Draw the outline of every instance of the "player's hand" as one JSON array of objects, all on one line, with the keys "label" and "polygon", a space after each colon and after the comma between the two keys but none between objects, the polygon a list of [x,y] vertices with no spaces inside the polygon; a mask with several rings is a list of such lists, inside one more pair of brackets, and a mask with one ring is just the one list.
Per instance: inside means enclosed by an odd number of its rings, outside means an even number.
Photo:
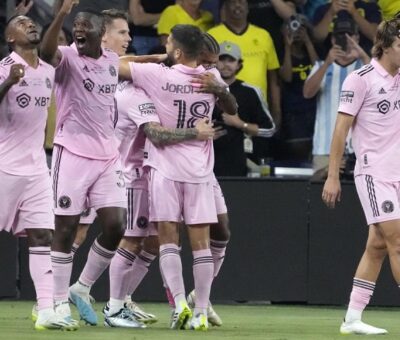
[{"label": "player's hand", "polygon": [[220,84],[214,74],[209,72],[206,72],[201,74],[195,75],[192,76],[191,82],[196,92],[205,93],[210,93],[217,94],[219,90],[220,92],[221,90],[222,84]]},{"label": "player's hand", "polygon": [[22,0],[15,9],[15,15],[26,15],[32,7],[34,4],[33,0]]},{"label": "player's hand", "polygon": [[60,13],[62,13],[66,15],[70,13],[73,7],[79,4],[79,0],[63,0],[63,3],[60,9]]},{"label": "player's hand", "polygon": [[199,120],[198,120],[196,125],[195,128],[197,131],[197,135],[196,139],[199,140],[204,141],[209,140],[214,138],[215,131],[212,125],[212,124],[208,118],[203,118]]},{"label": "player's hand", "polygon": [[10,71],[8,77],[6,81],[13,85],[19,82],[21,78],[23,78],[25,74],[24,67],[22,64],[15,64],[10,67]]},{"label": "player's hand", "polygon": [[347,43],[349,47],[350,52],[349,52],[352,57],[357,58],[361,58],[361,56],[365,53],[363,49],[361,47],[351,36],[346,33]]},{"label": "player's hand", "polygon": [[222,126],[218,126],[214,128],[215,133],[213,139],[216,140],[223,136],[224,136],[228,133],[226,129]]},{"label": "player's hand", "polygon": [[222,113],[222,118],[223,122],[227,125],[238,129],[242,129],[244,123],[237,114],[233,115],[230,115],[226,113]]},{"label": "player's hand", "polygon": [[322,199],[327,206],[329,208],[333,209],[335,206],[336,202],[340,202],[341,196],[341,186],[339,178],[334,178],[328,177],[325,182],[322,194]]}]

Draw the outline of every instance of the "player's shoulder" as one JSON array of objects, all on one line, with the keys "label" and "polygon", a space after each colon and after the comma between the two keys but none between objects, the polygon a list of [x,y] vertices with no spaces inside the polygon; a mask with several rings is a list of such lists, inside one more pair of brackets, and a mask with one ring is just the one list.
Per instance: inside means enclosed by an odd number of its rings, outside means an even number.
[{"label": "player's shoulder", "polygon": [[367,64],[352,72],[351,74],[357,77],[365,79],[374,74],[374,72],[373,72],[375,68],[372,64]]},{"label": "player's shoulder", "polygon": [[110,58],[111,60],[115,60],[119,62],[119,57],[117,53],[116,53],[112,50],[108,48],[103,48],[102,51],[103,54],[106,58]]},{"label": "player's shoulder", "polygon": [[11,55],[10,55],[6,57],[1,60],[0,61],[0,66],[3,67],[7,67],[11,66],[11,65],[16,63],[16,62],[12,57]]},{"label": "player's shoulder", "polygon": [[211,34],[212,35],[227,31],[228,31],[228,28],[222,23],[221,23],[217,25],[208,30],[207,33]]}]

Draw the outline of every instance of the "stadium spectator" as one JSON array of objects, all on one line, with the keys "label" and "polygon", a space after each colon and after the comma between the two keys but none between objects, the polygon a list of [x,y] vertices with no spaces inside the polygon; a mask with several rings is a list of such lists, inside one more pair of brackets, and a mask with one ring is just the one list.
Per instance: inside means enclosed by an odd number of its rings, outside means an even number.
[{"label": "stadium spectator", "polygon": [[[314,66],[304,85],[303,92],[305,98],[311,98],[318,94],[316,117],[313,140],[313,167],[316,178],[325,178],[327,173],[329,158],[330,145],[336,118],[336,111],[340,97],[340,88],[346,76],[363,65],[369,62],[369,58],[365,51],[358,44],[358,32],[354,20],[350,19],[341,19],[337,18],[335,22],[332,38],[332,47],[324,61],[318,61]],[[349,144],[347,150],[352,152]]]},{"label": "stadium spectator", "polygon": [[246,153],[252,153],[252,137],[271,137],[275,130],[275,126],[265,101],[259,88],[247,84],[240,80],[236,79],[236,75],[242,67],[242,58],[239,46],[231,42],[225,42],[220,45],[220,53],[217,67],[221,74],[222,79],[229,85],[230,92],[235,96],[238,104],[238,114],[234,115],[229,115],[218,108],[214,110],[213,117],[219,125],[223,126],[223,130],[218,133],[218,138],[214,139],[215,158],[214,173],[218,176],[247,176]]},{"label": "stadium spectator", "polygon": [[327,3],[329,1],[327,0],[294,0],[296,4],[297,7],[298,5],[301,9],[301,13],[305,15],[311,23],[312,19],[313,20],[316,9],[322,5]]},{"label": "stadium spectator", "polygon": [[132,22],[130,25],[130,30],[133,38],[132,45],[137,55],[142,55],[149,54],[152,50],[160,45],[160,40],[158,36],[156,28],[162,11],[167,7],[174,4],[174,0],[131,0],[129,6],[129,11]]},{"label": "stadium spectator", "polygon": [[316,10],[313,20],[314,29],[313,33],[316,40],[321,43],[319,54],[321,58],[325,58],[331,46],[331,38],[330,38],[333,27],[333,22],[336,17],[351,17],[356,23],[359,28],[360,34],[360,45],[369,55],[371,50],[373,39],[375,35],[376,29],[381,20],[381,15],[378,7],[376,3],[364,0],[332,0],[332,2],[328,4],[322,5]]},{"label": "stadium spectator", "polygon": [[280,91],[278,83],[278,75],[279,63],[271,36],[267,31],[254,25],[249,23],[247,19],[248,13],[248,5],[247,0],[225,0],[221,8],[225,17],[222,23],[210,30],[209,33],[220,43],[227,41],[233,42],[239,46],[241,50],[243,58],[243,67],[238,74],[237,78],[244,81],[249,84],[260,88],[264,97],[267,98],[275,123],[279,126],[281,117],[280,98]]},{"label": "stadium spectator", "polygon": [[206,31],[212,27],[214,23],[212,14],[210,12],[202,10],[200,7],[202,0],[181,0],[176,4],[168,7],[162,12],[157,26],[157,30],[161,40],[162,45],[166,44],[168,35],[170,34],[172,27],[178,24],[189,24],[199,27],[202,31]]},{"label": "stadium spectator", "polygon": [[357,161],[354,173],[357,192],[369,227],[366,247],[355,274],[348,308],[343,322],[340,327],[340,333],[345,334],[375,335],[388,333],[387,330],[375,327],[362,322],[362,315],[372,296],[385,258],[389,258],[391,270],[396,283],[400,288],[400,254],[399,250],[400,228],[399,186],[400,176],[400,159],[399,155],[400,145],[400,124],[398,86],[400,79],[400,36],[400,18],[380,23],[378,27],[372,53],[374,57],[368,65],[350,74],[344,82],[341,93],[329,164],[329,175],[322,192],[322,199],[329,208],[333,208],[341,199],[341,187],[339,177],[339,170],[342,156],[345,148],[346,136],[351,128]]},{"label": "stadium spectator", "polygon": [[381,10],[382,16],[384,20],[389,20],[394,18],[396,14],[400,13],[400,0],[378,0],[377,2]]},{"label": "stadium spectator", "polygon": [[283,63],[280,70],[280,74],[282,81],[282,127],[279,136],[280,145],[279,154],[275,157],[284,160],[306,161],[310,160],[315,119],[316,107],[316,97],[306,99],[303,95],[303,89],[304,83],[310,72],[318,57],[310,37],[312,32],[306,17],[298,15],[295,19],[299,22],[293,26],[293,21],[289,20],[283,27],[284,47],[284,56]]},{"label": "stadium spectator", "polygon": [[249,22],[268,31],[273,41],[277,55],[280,61],[282,60],[284,47],[281,31],[282,24],[297,12],[293,0],[248,0],[249,12],[248,18]]}]

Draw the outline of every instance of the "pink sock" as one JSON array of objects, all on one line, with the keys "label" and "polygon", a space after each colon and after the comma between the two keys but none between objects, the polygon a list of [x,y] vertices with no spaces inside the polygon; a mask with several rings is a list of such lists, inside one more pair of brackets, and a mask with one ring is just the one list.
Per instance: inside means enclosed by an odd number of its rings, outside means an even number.
[{"label": "pink sock", "polygon": [[91,287],[109,265],[111,260],[115,253],[115,251],[111,251],[101,246],[96,239],[93,244],[89,252],[87,261],[83,270],[78,280],[85,286]]},{"label": "pink sock", "polygon": [[157,257],[143,250],[136,257],[133,263],[131,271],[129,286],[128,295],[132,295],[140,284],[145,276],[148,272],[150,264]]},{"label": "pink sock", "polygon": [[350,296],[350,300],[347,313],[346,313],[345,321],[361,320],[361,315],[365,308],[368,304],[373,293],[375,287],[375,283],[360,279],[354,277],[353,282],[353,286],[352,291]]},{"label": "pink sock", "polygon": [[122,248],[118,248],[116,253],[111,261],[109,273],[110,285],[110,298],[120,300],[124,300],[126,295],[129,294],[129,284],[130,278],[132,271],[132,265],[136,258],[135,254],[127,250]]},{"label": "pink sock", "polygon": [[68,291],[72,269],[72,253],[67,254],[61,252],[51,251],[51,258],[53,274],[54,284],[54,301],[68,301]]},{"label": "pink sock", "polygon": [[195,314],[201,313],[205,313],[208,307],[209,300],[212,282],[213,280],[214,267],[212,255],[210,249],[202,249],[204,250],[193,251],[193,271],[195,291],[196,295],[195,304]]},{"label": "pink sock", "polygon": [[210,248],[214,264],[214,276],[215,278],[218,274],[223,263],[225,255],[226,249],[226,247],[228,243],[228,241],[220,241],[210,239]]},{"label": "pink sock", "polygon": [[39,310],[47,308],[53,308],[53,290],[54,284],[52,267],[50,253],[50,247],[29,247],[29,266],[31,277],[33,281],[35,287],[37,299],[38,307]]},{"label": "pink sock", "polygon": [[179,247],[174,244],[170,243],[166,244],[160,245],[160,267],[164,277],[166,283],[169,288],[174,299],[180,299],[185,296],[185,291],[183,278],[182,273],[182,265],[180,256],[179,251]]}]

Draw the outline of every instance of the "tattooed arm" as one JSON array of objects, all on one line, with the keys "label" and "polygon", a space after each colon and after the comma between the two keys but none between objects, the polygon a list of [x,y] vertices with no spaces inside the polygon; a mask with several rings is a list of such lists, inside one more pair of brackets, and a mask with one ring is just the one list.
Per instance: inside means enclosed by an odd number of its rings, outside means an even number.
[{"label": "tattooed arm", "polygon": [[163,127],[160,123],[154,122],[149,122],[144,125],[144,131],[148,139],[157,147],[162,147],[168,145],[176,144],[188,140],[206,140],[213,139],[214,134],[214,130],[212,127],[212,125],[207,118],[202,118],[204,119],[199,120],[195,128],[167,128]]}]

